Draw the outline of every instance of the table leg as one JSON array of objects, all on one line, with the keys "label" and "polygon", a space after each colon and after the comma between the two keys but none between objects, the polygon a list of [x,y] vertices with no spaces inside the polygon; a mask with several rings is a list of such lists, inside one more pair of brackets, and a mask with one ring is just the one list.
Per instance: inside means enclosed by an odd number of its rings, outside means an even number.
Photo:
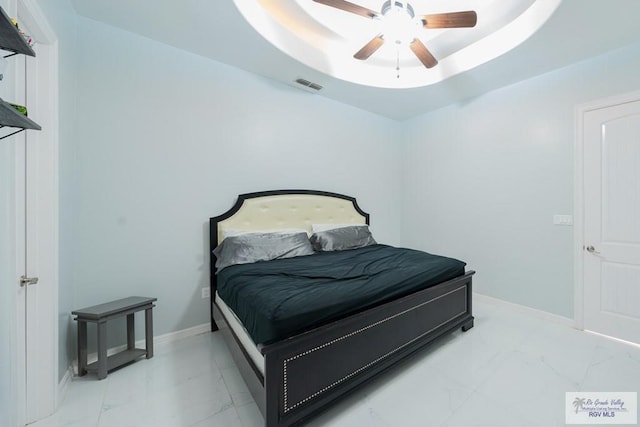
[{"label": "table leg", "polygon": [[146,358],[149,359],[153,357],[153,323],[152,308],[150,308],[145,310],[145,329],[146,351]]},{"label": "table leg", "polygon": [[135,348],[135,322],[134,313],[132,313],[127,315],[127,348],[130,350]]},{"label": "table leg", "polygon": [[87,369],[86,371],[87,363],[87,325],[85,321],[81,320],[77,320],[77,331],[78,349],[77,347],[78,355],[78,375],[83,376],[87,374]]},{"label": "table leg", "polygon": [[98,348],[98,379],[100,380],[106,378],[107,374],[107,340],[106,321],[98,322],[97,326]]}]

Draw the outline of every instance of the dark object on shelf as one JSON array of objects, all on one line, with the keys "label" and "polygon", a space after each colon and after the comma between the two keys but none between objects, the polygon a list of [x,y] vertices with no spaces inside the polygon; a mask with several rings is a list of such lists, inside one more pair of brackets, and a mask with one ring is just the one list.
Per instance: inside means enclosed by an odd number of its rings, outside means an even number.
[{"label": "dark object on shelf", "polygon": [[28,116],[28,112],[26,107],[18,104],[10,103],[9,103],[13,108],[21,114],[25,116]]},{"label": "dark object on shelf", "polygon": [[[83,377],[88,371],[97,373],[99,379],[105,379],[108,371],[129,363],[144,355],[149,359],[153,357],[153,326],[152,309],[157,298],[141,297],[134,296],[78,310],[72,312],[78,324],[78,375]],[[106,327],[107,321],[127,315],[127,349],[107,357],[107,332]],[[87,365],[87,322],[97,323],[98,360],[91,364]],[[135,342],[134,313],[145,309],[145,334],[146,344],[145,349],[135,348]]]},{"label": "dark object on shelf", "polygon": [[34,51],[24,38],[16,27],[11,21],[2,8],[0,8],[0,49],[10,51],[19,54],[23,54],[34,57],[36,56]]}]

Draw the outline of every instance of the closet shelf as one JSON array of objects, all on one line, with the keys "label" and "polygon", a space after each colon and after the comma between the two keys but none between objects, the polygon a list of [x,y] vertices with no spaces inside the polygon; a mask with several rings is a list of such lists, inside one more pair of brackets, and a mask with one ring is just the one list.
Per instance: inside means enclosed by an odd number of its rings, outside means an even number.
[{"label": "closet shelf", "polygon": [[[22,54],[35,57],[35,52],[23,37],[22,35],[2,8],[0,6],[0,50],[14,52],[13,54],[7,55],[4,58],[18,54]],[[1,136],[0,139],[4,139],[26,129],[41,130],[41,126],[19,112],[11,105],[0,98],[0,128],[10,127],[19,129],[7,135]]]},{"label": "closet shelf", "polygon": [[19,32],[17,28],[13,25],[10,19],[2,8],[0,8],[0,49],[35,57],[36,56],[34,51],[25,40]]},{"label": "closet shelf", "polygon": [[3,126],[27,129],[41,130],[41,126],[36,123],[24,115],[20,113],[11,105],[0,98],[0,127],[5,127]]}]

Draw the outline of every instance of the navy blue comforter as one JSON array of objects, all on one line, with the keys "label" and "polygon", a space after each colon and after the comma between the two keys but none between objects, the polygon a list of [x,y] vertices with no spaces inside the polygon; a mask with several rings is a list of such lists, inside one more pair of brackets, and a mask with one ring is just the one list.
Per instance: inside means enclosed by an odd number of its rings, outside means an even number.
[{"label": "navy blue comforter", "polygon": [[256,344],[272,342],[283,339],[360,311],[429,287],[464,274],[465,263],[455,259],[433,255],[424,252],[382,245],[373,245],[362,248],[335,252],[325,252],[307,256],[232,266],[224,269],[218,274],[218,293],[225,302],[238,316]]}]

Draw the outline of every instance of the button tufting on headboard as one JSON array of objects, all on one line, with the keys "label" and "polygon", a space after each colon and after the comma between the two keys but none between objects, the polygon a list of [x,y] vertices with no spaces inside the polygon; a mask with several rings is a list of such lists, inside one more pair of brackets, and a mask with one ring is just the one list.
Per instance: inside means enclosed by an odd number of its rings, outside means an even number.
[{"label": "button tufting on headboard", "polygon": [[277,229],[303,229],[310,231],[311,225],[316,223],[365,224],[368,218],[355,208],[353,201],[324,195],[310,194],[278,194],[246,199],[240,208],[230,217],[218,222],[218,243],[221,241],[224,229],[258,230]]}]

